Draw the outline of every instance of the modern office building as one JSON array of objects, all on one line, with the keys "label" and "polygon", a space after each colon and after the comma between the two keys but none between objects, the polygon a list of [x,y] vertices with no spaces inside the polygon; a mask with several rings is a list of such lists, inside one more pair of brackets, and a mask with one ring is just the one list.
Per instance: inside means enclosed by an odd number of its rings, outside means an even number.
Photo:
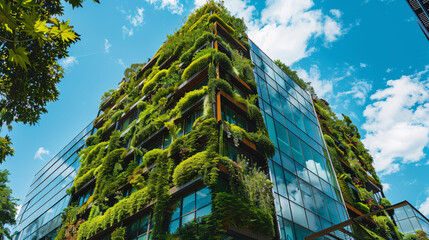
[{"label": "modern office building", "polygon": [[[347,220],[366,205],[360,198],[365,189],[379,189],[371,193],[377,197],[381,191],[379,181],[366,179],[370,175],[361,171],[353,172],[357,164],[354,159],[363,161],[366,170],[375,174],[366,155],[353,158],[349,145],[342,143],[345,139],[326,126],[331,115],[326,115],[315,99],[297,83],[296,79],[275,63],[252,42],[247,37],[243,21],[232,16],[221,4],[209,2],[190,15],[183,27],[170,36],[154,56],[137,71],[120,82],[117,89],[107,92],[103,97],[97,118],[37,174],[27,197],[17,228],[20,233],[16,239],[175,239],[210,239],[214,237],[225,239],[299,239]],[[353,139],[357,134],[347,122],[346,135]],[[365,177],[365,186],[351,180],[356,175]],[[350,190],[355,187],[358,200],[350,200]],[[343,233],[338,233],[335,238],[347,239]],[[343,171],[341,161],[352,170]],[[61,218],[58,213],[68,205]],[[337,180],[336,173],[346,174]],[[344,184],[348,185],[345,197]],[[327,138],[330,134],[335,140]]]},{"label": "modern office building", "polygon": [[15,234],[13,240],[22,239],[53,239],[56,234],[56,230],[61,226],[61,214],[64,208],[68,207],[70,197],[65,191],[71,187],[80,165],[78,155],[79,151],[84,147],[86,138],[90,135],[93,128],[92,122],[86,127],[42,168],[41,170],[37,172],[31,185],[23,205],[20,213],[17,218],[17,224],[14,230],[19,233]]},{"label": "modern office building", "polygon": [[427,0],[406,0],[415,14],[416,14],[418,23],[425,35],[428,39],[429,41],[429,1]]}]

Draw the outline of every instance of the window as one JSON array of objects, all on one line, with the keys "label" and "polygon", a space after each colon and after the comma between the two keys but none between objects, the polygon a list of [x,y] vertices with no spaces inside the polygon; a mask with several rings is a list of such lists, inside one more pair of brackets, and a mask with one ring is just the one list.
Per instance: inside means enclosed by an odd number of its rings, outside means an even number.
[{"label": "window", "polygon": [[244,129],[245,130],[247,130],[247,127],[246,122],[243,118],[227,107],[223,106],[222,109],[222,120],[232,124],[234,124]]},{"label": "window", "polygon": [[152,223],[151,222],[151,214],[147,214],[132,222],[127,228],[127,239],[134,240],[147,240],[151,239],[150,233],[153,227]]},{"label": "window", "polygon": [[197,119],[203,115],[203,111],[204,110],[200,109],[199,110],[187,116],[181,124],[182,130],[179,132],[178,137],[188,134],[192,129],[193,125],[196,120]]},{"label": "window", "polygon": [[278,122],[277,121],[273,121],[275,122],[276,133],[278,142],[278,145],[281,151],[289,155],[290,156],[292,156],[291,149],[288,137],[288,132],[286,128]]},{"label": "window", "polygon": [[83,194],[79,197],[78,201],[79,205],[78,205],[79,207],[85,204],[91,195],[93,194],[94,188],[92,188],[88,190]]},{"label": "window", "polygon": [[211,214],[211,196],[210,189],[207,187],[192,193],[182,198],[175,201],[171,206],[172,212],[169,230],[170,233],[174,233],[177,229],[187,223],[192,221],[196,218]]},{"label": "window", "polygon": [[227,156],[228,157],[235,162],[237,162],[244,159],[249,163],[247,164],[253,164],[253,162],[248,154],[247,154],[242,151],[241,151],[230,143],[228,142],[224,142],[223,145],[223,156]]},{"label": "window", "polygon": [[126,130],[130,123],[132,123],[136,118],[137,120],[138,115],[138,111],[136,112],[125,120],[121,125],[119,128],[121,132],[125,130]]}]

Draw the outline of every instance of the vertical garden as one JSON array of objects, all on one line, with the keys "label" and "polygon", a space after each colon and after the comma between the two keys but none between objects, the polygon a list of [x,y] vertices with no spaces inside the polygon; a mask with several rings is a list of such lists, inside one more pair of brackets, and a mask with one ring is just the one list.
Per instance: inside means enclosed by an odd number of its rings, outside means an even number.
[{"label": "vertical garden", "polygon": [[252,63],[248,57],[248,43],[245,26],[242,20],[234,17],[220,4],[210,1],[190,15],[184,25],[173,34],[169,35],[154,57],[144,64],[136,64],[126,70],[125,75],[117,90],[110,90],[103,95],[99,115],[94,122],[95,133],[86,139],[86,147],[79,153],[81,165],[73,184],[68,192],[72,197],[72,204],[63,212],[62,227],[58,230],[56,239],[145,239],[150,235],[150,239],[221,239],[233,233],[256,236],[268,239],[274,237],[273,204],[271,192],[272,183],[267,179],[267,158],[274,154],[274,146],[269,139],[258,104]]}]

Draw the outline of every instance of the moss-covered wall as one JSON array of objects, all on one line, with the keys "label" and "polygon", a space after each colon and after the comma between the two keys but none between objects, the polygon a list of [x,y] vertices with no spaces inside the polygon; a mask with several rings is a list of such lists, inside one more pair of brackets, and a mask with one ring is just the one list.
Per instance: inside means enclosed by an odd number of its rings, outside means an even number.
[{"label": "moss-covered wall", "polygon": [[[247,229],[270,238],[274,236],[273,205],[270,182],[260,167],[266,167],[266,157],[273,155],[274,147],[269,139],[258,107],[252,63],[240,52],[216,35],[215,24],[219,24],[234,38],[239,39],[241,46],[248,46],[245,26],[242,20],[234,17],[220,4],[210,1],[190,15],[181,29],[170,35],[149,63],[137,64],[126,70],[124,80],[117,90],[111,90],[102,96],[101,113],[94,122],[97,132],[86,140],[87,147],[80,152],[81,166],[72,187],[68,191],[76,202],[86,189],[93,189],[93,193],[81,207],[73,203],[65,210],[61,228],[56,239],[89,239],[104,231],[114,239],[125,239],[127,228],[120,225],[122,221],[145,209],[152,212],[152,239],[180,238],[185,239],[212,239],[225,232],[229,226]],[[212,199],[212,213],[183,226],[175,233],[168,233],[169,214],[167,210],[172,198],[170,191],[196,179],[201,179],[202,184],[210,188]],[[251,132],[232,124],[215,118],[216,105],[220,99],[215,96],[221,90],[236,102],[246,108],[248,122],[257,126]],[[260,156],[256,165],[248,165],[245,158],[237,163],[222,155],[223,141],[227,141],[229,136],[238,149],[249,141],[255,145]],[[238,77],[250,86],[251,92],[246,97],[235,92],[231,81],[223,78],[220,68]],[[208,84],[181,93],[181,88],[208,67]],[[183,122],[196,108],[202,109],[203,114],[194,121],[190,132],[183,135]],[[216,40],[228,49],[228,53],[223,53],[213,48]],[[149,146],[158,141],[159,137],[165,142],[151,151]],[[198,227],[199,231],[192,231]]]}]

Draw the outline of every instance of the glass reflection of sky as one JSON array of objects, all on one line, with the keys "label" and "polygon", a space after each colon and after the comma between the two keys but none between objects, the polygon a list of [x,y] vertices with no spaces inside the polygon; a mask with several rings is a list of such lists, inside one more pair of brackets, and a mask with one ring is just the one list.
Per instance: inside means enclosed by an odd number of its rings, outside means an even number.
[{"label": "glass reflection of sky", "polygon": [[311,96],[301,88],[255,45],[250,41],[251,49],[250,54],[255,66],[254,72],[258,90],[259,103],[270,138],[276,148],[276,154],[269,162],[271,178],[274,184],[273,188],[275,200],[275,204],[281,239],[294,239],[331,226],[347,219],[348,217],[338,187],[332,165],[327,155],[318,120],[313,107]]}]

